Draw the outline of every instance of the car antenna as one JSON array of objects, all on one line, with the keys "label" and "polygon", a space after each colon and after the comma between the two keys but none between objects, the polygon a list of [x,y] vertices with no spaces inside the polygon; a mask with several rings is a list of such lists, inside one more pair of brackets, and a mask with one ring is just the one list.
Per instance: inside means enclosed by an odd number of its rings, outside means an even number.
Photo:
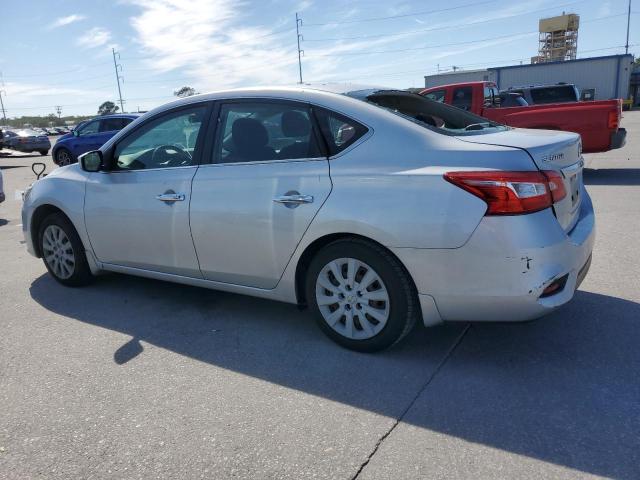
[{"label": "car antenna", "polygon": [[[46,165],[44,163],[38,162],[34,162],[31,167],[32,171],[36,176],[38,181],[41,177],[46,177],[46,174],[44,173],[46,169]],[[42,168],[38,171],[37,171],[40,166]]]}]

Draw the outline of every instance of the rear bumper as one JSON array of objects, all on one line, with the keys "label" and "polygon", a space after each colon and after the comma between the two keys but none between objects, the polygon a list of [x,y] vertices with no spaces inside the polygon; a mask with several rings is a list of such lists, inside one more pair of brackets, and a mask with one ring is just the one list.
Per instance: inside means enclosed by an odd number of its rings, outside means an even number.
[{"label": "rear bumper", "polygon": [[622,148],[626,144],[626,140],[627,132],[625,128],[619,128],[616,132],[611,135],[611,149],[615,149]]},{"label": "rear bumper", "polygon": [[[595,221],[592,203],[585,189],[578,222],[568,235],[562,230],[550,209],[529,215],[505,217],[484,217],[467,244],[457,249],[392,249],[412,275],[420,295],[424,324],[428,325],[442,321],[525,321],[540,317],[569,302],[588,271],[595,238]],[[546,287],[566,276],[565,286],[552,295],[541,297]],[[429,298],[433,299],[434,308],[430,308]]]}]

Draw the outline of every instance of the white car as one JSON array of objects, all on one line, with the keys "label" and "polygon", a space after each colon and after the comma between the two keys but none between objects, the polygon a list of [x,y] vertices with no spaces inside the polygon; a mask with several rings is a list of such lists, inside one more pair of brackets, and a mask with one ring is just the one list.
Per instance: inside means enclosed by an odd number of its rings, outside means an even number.
[{"label": "white car", "polygon": [[301,87],[233,90],[185,98],[148,112],[117,134],[99,150],[83,155],[79,164],[57,169],[25,193],[23,225],[28,251],[41,258],[54,279],[68,286],[86,285],[99,272],[112,271],[267,298],[311,307],[323,331],[343,346],[365,352],[386,348],[403,338],[419,320],[427,327],[446,321],[522,321],[539,317],[570,301],[589,267],[595,234],[593,206],[582,182],[581,141],[575,133],[513,129],[404,91],[362,90],[341,94]]}]

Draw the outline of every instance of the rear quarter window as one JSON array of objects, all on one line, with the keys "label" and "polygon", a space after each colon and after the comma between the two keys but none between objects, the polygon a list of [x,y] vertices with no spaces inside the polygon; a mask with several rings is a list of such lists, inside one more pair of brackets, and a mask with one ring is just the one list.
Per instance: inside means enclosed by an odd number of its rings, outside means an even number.
[{"label": "rear quarter window", "polygon": [[333,156],[345,150],[356,142],[369,131],[367,127],[352,119],[338,113],[322,108],[314,107],[314,112],[318,121],[321,131],[327,143],[328,152],[329,156]]}]

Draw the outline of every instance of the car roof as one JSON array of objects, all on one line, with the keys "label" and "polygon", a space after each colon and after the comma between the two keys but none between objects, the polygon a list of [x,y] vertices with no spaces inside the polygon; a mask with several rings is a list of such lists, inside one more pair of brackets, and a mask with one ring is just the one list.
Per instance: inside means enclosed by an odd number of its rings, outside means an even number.
[{"label": "car roof", "polygon": [[136,118],[140,116],[142,114],[138,113],[115,113],[113,114],[101,115],[85,120],[88,121],[107,118]]}]

